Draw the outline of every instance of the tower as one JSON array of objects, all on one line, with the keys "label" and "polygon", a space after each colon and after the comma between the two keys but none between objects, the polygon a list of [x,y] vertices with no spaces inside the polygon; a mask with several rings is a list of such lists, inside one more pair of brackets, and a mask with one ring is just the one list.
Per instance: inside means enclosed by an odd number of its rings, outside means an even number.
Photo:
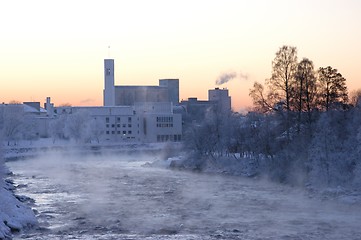
[{"label": "tower", "polygon": [[106,106],[114,106],[115,104],[115,95],[114,76],[114,59],[104,59],[104,87],[103,96],[104,100],[103,105]]},{"label": "tower", "polygon": [[159,86],[162,87],[166,87],[168,91],[168,95],[169,101],[173,103],[174,105],[178,105],[179,103],[179,79],[159,79]]},{"label": "tower", "polygon": [[217,103],[217,109],[223,113],[227,113],[231,112],[231,98],[229,95],[228,89],[223,89],[215,88],[213,91],[212,89],[208,91],[208,99],[209,101]]}]

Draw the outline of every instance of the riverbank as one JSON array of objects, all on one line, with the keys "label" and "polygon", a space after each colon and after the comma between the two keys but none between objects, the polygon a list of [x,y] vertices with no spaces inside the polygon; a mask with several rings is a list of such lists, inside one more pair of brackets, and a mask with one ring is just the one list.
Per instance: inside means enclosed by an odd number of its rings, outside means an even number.
[{"label": "riverbank", "polygon": [[[14,187],[11,182],[0,179],[0,239],[12,239],[12,234],[35,226],[37,225],[37,220],[33,211],[30,207],[20,201],[13,193]],[[4,172],[3,166],[0,166],[0,171]]]},{"label": "riverbank", "polygon": [[[4,141],[1,147],[2,149],[0,157],[6,161],[12,161],[25,158],[31,158],[49,152],[55,152],[71,154],[116,154],[118,153],[127,154],[143,152],[149,154],[157,154],[161,159],[169,157],[175,149],[179,149],[181,144],[157,143],[148,144],[138,143],[101,143],[79,144],[69,141],[58,141],[54,143],[51,139],[40,139],[36,141],[20,141],[15,144],[7,145]],[[11,239],[13,233],[36,226],[37,222],[35,215],[31,208],[25,204],[18,199],[26,199],[26,197],[17,197],[14,193],[15,187],[11,182],[5,180],[6,176],[10,173],[0,160],[0,240],[7,239]]]},{"label": "riverbank", "polygon": [[179,151],[181,148],[181,143],[175,143],[171,142],[163,143],[149,143],[127,142],[106,142],[81,144],[71,141],[59,141],[53,142],[52,139],[46,138],[48,139],[41,139],[34,141],[20,141],[9,146],[4,143],[3,142],[4,156],[5,161],[9,161],[24,158],[33,157],[46,152],[56,152],[79,153],[90,153],[99,154],[104,153],[111,154],[115,153],[130,154],[134,152],[139,153],[139,152],[154,153],[159,155],[163,155],[162,157],[166,158],[172,155],[174,151]]},{"label": "riverbank", "polygon": [[[191,171],[209,174],[215,174],[235,176],[240,176],[257,180],[262,180],[272,182],[274,182],[271,177],[264,173],[260,172],[260,162],[258,162],[253,159],[245,157],[243,158],[236,154],[236,155],[231,154],[227,156],[210,157],[196,157],[191,154],[187,155],[170,158],[165,161],[160,160],[152,164],[154,166],[165,166],[175,170],[182,170]],[[279,183],[277,184],[290,186],[294,188],[302,190],[309,198],[315,198],[324,201],[333,201],[348,205],[361,205],[361,188],[354,186],[336,186],[332,187],[326,186],[314,186],[308,182],[307,183],[306,175],[299,175],[299,179],[292,184],[290,183]]]}]

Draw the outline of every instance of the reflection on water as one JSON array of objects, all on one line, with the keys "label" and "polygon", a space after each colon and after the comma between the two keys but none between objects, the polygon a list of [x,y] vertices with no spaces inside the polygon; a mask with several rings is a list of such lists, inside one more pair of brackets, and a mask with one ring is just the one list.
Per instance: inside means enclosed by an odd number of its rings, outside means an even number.
[{"label": "reflection on water", "polygon": [[266,239],[358,239],[361,234],[359,226],[361,219],[361,210],[359,206],[338,205],[330,202],[319,202],[307,198],[303,194],[287,187],[236,177],[210,175],[143,167],[145,161],[153,161],[152,157],[138,155],[126,156],[105,155],[91,156],[46,154],[42,157],[7,163],[11,170],[15,173],[14,178],[15,183],[21,186],[18,190],[18,194],[28,196],[36,200],[34,205],[41,228],[28,233],[23,233],[15,238],[22,239]]}]

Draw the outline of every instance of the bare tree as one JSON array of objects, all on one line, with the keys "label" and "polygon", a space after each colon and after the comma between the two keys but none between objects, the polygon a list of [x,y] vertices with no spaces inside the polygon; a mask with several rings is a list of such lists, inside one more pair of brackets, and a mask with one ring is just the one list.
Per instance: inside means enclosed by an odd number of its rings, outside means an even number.
[{"label": "bare tree", "polygon": [[345,105],[348,101],[348,95],[347,91],[346,80],[337,70],[329,66],[327,67],[323,67],[319,68],[318,74],[319,86],[320,84],[319,91],[319,101],[321,108],[327,111],[333,106],[335,106],[338,104]]},{"label": "bare tree", "polygon": [[290,111],[292,109],[291,104],[291,100],[293,96],[292,93],[292,88],[294,84],[295,80],[295,74],[297,70],[297,51],[296,47],[286,46],[282,46],[276,54],[276,56],[272,63],[272,77],[267,81],[270,91],[276,95],[279,101],[285,101],[285,106],[287,111]]},{"label": "bare tree", "polygon": [[249,96],[252,98],[255,111],[263,113],[267,113],[273,111],[274,109],[273,103],[269,100],[267,96],[265,96],[264,87],[261,83],[256,82],[255,81],[252,89],[250,89],[250,91]]},{"label": "bare tree", "polygon": [[298,122],[300,125],[301,121],[302,112],[307,112],[308,123],[310,124],[312,120],[312,112],[316,107],[316,78],[314,69],[313,62],[306,58],[304,58],[298,65],[297,70],[295,74],[295,87],[294,92],[296,96],[294,100],[297,108],[298,114]]},{"label": "bare tree", "polygon": [[350,97],[349,102],[352,106],[357,107],[355,106],[360,106],[361,102],[361,89],[357,89],[359,90],[355,90],[350,93]]}]

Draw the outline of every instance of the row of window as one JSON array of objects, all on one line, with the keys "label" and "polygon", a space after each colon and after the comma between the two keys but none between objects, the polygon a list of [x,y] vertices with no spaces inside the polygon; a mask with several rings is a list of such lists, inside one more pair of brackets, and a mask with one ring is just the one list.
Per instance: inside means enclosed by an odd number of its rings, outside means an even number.
[{"label": "row of window", "polygon": [[157,117],[156,120],[158,122],[163,122],[161,123],[166,122],[173,122],[173,117]]},{"label": "row of window", "polygon": [[[118,116],[116,120],[119,124],[121,122],[121,118],[119,117]],[[131,123],[132,121],[132,117],[128,117],[128,123]],[[110,118],[108,117],[106,117],[106,123],[109,123],[110,122]]]},{"label": "row of window", "polygon": [[165,142],[170,141],[177,142],[181,141],[181,135],[177,135],[177,134],[175,135],[157,135],[157,142]]},{"label": "row of window", "polygon": [[115,134],[120,135],[120,134],[124,135],[129,134],[127,135],[132,134],[132,131],[106,131],[107,136],[108,135],[111,134]]},{"label": "row of window", "polygon": [[173,123],[157,123],[157,127],[160,128],[169,128],[167,127],[172,128],[173,128]]},{"label": "row of window", "polygon": [[121,128],[126,128],[128,125],[128,128],[131,128],[132,126],[132,124],[127,124],[129,125],[125,124],[120,125],[122,124],[113,124],[109,125],[111,124],[106,124],[106,128],[112,127],[113,128],[117,127],[118,128],[123,127]]}]

